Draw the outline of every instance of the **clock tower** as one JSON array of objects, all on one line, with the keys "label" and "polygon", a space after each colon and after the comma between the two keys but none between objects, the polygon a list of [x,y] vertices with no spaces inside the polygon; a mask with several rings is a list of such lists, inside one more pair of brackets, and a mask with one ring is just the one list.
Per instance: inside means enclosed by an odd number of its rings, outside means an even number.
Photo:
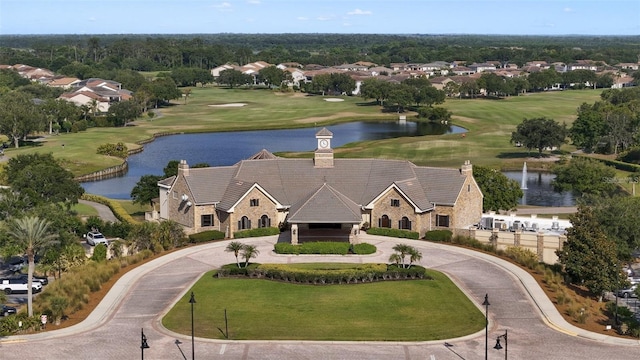
[{"label": "clock tower", "polygon": [[316,133],[317,144],[317,148],[315,152],[314,161],[315,167],[320,168],[324,168],[333,167],[333,150],[331,147],[331,140],[334,134],[325,128],[323,128]]}]

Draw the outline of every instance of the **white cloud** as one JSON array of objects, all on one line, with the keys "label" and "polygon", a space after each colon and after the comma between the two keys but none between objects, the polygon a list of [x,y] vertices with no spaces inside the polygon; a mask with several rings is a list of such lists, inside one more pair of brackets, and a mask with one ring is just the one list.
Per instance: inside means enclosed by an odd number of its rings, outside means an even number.
[{"label": "white cloud", "polygon": [[248,0],[250,1],[246,1],[250,4],[257,5],[261,4],[261,1],[259,0]]},{"label": "white cloud", "polygon": [[296,18],[298,19],[296,20],[305,21],[306,21],[310,18],[301,16]]},{"label": "white cloud", "polygon": [[372,11],[366,10],[356,9],[347,13],[349,15],[372,15]]},{"label": "white cloud", "polygon": [[316,20],[321,21],[329,21],[334,19],[334,16],[318,16],[316,19]]},{"label": "white cloud", "polygon": [[562,10],[565,12],[574,12],[574,9],[567,7],[566,7]]},{"label": "white cloud", "polygon": [[90,17],[88,20],[92,22],[96,22],[94,21],[98,20],[94,17]]},{"label": "white cloud", "polygon": [[227,2],[221,2],[223,3],[219,3],[212,5],[212,7],[219,10],[220,11],[228,11],[232,9],[232,7],[231,3]]}]

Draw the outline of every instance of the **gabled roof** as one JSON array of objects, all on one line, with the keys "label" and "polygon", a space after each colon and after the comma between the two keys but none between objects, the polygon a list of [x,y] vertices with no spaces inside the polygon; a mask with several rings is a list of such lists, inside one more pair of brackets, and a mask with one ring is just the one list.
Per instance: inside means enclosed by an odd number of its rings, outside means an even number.
[{"label": "gabled roof", "polygon": [[269,159],[274,159],[278,157],[273,154],[265,149],[262,149],[262,150],[248,158],[248,160],[252,160]]},{"label": "gabled roof", "polygon": [[292,205],[290,209],[288,221],[295,223],[352,223],[356,224],[361,222],[362,218],[361,211],[361,207],[346,196],[326,183],[309,196]]}]

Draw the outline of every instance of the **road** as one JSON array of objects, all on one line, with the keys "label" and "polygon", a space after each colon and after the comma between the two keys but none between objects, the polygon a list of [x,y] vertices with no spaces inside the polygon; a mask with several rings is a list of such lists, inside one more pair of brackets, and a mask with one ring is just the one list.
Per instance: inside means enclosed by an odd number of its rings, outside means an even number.
[{"label": "road", "polygon": [[[241,240],[257,246],[260,253],[256,261],[261,263],[328,262],[386,262],[394,245],[401,241],[416,247],[424,254],[421,265],[446,273],[481,310],[485,293],[489,293],[489,359],[502,359],[504,352],[493,349],[497,336],[508,330],[508,354],[513,359],[596,359],[627,358],[633,353],[640,354],[640,342],[586,332],[565,322],[531,276],[517,266],[483,253],[460,248],[414,240],[402,240],[365,235],[363,241],[377,245],[378,253],[368,256],[289,256],[273,254],[272,249],[278,237],[269,237]],[[144,354],[149,359],[183,359],[174,341],[182,341],[181,349],[188,355],[191,351],[190,335],[174,334],[161,325],[161,318],[204,272],[234,261],[233,255],[224,251],[227,241],[186,248],[151,261],[124,275],[87,319],[80,324],[65,329],[26,336],[14,336],[0,339],[0,351],[3,359],[87,359],[134,359],[141,356],[140,331],[143,327],[150,347]],[[195,349],[196,359],[351,359],[482,359],[485,351],[485,335],[482,331],[462,338],[414,343],[378,342],[252,341],[213,340],[196,338]],[[445,341],[454,346],[444,347]]]}]

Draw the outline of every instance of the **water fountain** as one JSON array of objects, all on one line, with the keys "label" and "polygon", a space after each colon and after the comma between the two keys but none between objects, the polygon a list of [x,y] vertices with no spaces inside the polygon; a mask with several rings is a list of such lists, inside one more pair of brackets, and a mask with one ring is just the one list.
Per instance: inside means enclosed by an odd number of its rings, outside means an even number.
[{"label": "water fountain", "polygon": [[521,188],[522,190],[526,190],[527,188],[527,166],[525,161],[524,163],[522,173]]}]

